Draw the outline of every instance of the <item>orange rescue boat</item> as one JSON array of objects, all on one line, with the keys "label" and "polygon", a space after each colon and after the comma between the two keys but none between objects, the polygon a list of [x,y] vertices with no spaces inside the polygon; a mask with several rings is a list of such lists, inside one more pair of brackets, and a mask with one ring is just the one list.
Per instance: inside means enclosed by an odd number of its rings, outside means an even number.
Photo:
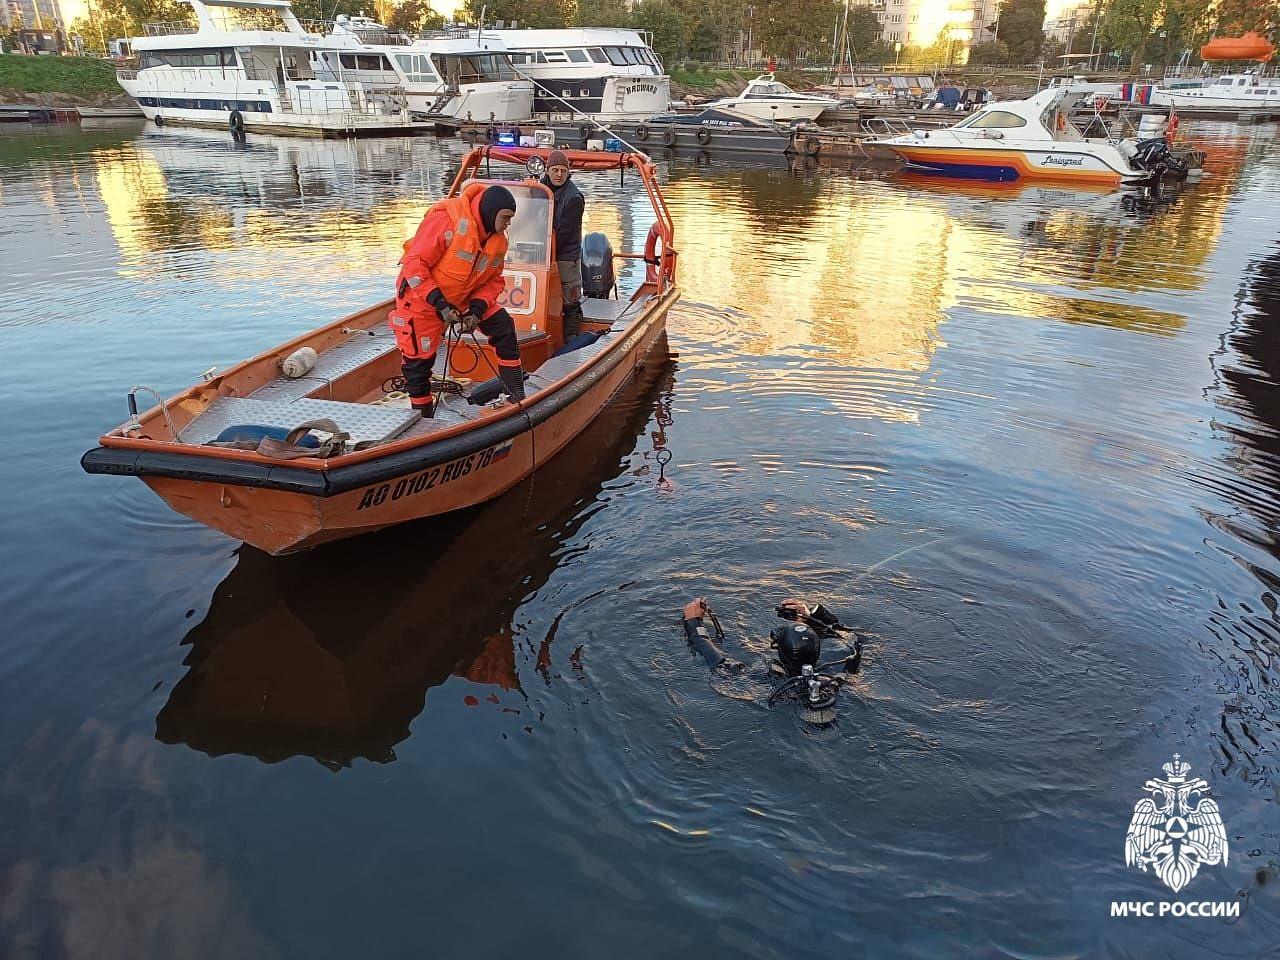
[{"label": "orange rescue boat", "polygon": [[[635,172],[656,216],[643,252],[615,252],[611,257],[645,260],[644,280],[629,298],[584,297],[582,331],[599,335],[593,343],[564,352],[560,283],[553,255],[551,193],[537,178],[546,163],[547,149],[485,146],[466,155],[448,194],[455,197],[469,182],[502,183],[517,197],[501,303],[516,321],[524,367],[530,373],[524,403],[471,403],[469,378],[486,379],[497,371],[496,356],[483,337],[451,340],[437,361],[436,374],[455,384],[455,393],[443,393],[436,419],[423,419],[388,387],[400,374],[400,354],[386,321],[391,301],[376,304],[294,339],[193,386],[104,435],[80,461],[88,473],[138,476],[175,510],[270,553],[281,554],[486,502],[523,480],[583,430],[632,375],[664,333],[667,313],[678,298],[673,226],[650,161],[644,154],[566,151],[574,171]],[[318,443],[315,455],[289,456],[268,442],[251,450],[216,444],[228,429],[251,425],[289,430],[319,419],[338,429],[301,435],[303,442]],[[490,178],[492,163],[524,164],[529,177],[516,180]],[[316,351],[314,365],[300,373],[290,359],[306,348]]]},{"label": "orange rescue boat", "polygon": [[1261,62],[1268,62],[1276,52],[1273,44],[1265,38],[1250,30],[1240,37],[1223,37],[1212,40],[1201,47],[1200,53],[1202,60],[1255,60]]}]

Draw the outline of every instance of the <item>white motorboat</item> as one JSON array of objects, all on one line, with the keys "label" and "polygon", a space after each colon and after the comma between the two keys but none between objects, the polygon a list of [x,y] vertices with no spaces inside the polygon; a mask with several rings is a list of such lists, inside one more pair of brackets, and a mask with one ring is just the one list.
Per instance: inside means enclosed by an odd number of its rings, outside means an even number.
[{"label": "white motorboat", "polygon": [[838,101],[827,96],[798,93],[775,79],[773,74],[764,74],[749,82],[746,87],[739,95],[714,101],[706,106],[733,110],[762,120],[785,123],[795,120],[816,120],[821,113],[838,105]]},{"label": "white motorboat", "polygon": [[331,79],[357,80],[367,91],[402,90],[413,115],[508,123],[527,121],[532,114],[534,85],[516,74],[501,44],[481,45],[464,31],[412,40],[397,34],[368,18],[338,19],[325,38],[331,49],[315,52],[312,61],[318,75]]},{"label": "white motorboat", "polygon": [[1185,174],[1186,164],[1171,156],[1162,137],[1143,141],[1085,137],[1071,120],[1071,113],[1078,103],[1092,96],[1092,91],[1052,86],[1024,100],[1001,101],[989,104],[954,126],[931,130],[915,130],[875,143],[893,150],[908,166],[933,173],[992,181],[1045,180],[1105,186],[1148,181],[1164,169]]},{"label": "white motorboat", "polygon": [[575,116],[582,114],[602,120],[644,119],[670,109],[670,81],[659,58],[636,30],[601,28],[531,29],[483,29],[477,39],[482,45],[508,52],[517,72],[534,83],[534,113]]},{"label": "white motorboat", "polygon": [[1260,73],[1225,74],[1204,82],[1203,86],[1174,88],[1161,85],[1152,93],[1151,102],[1155,105],[1188,110],[1212,110],[1245,112],[1280,108],[1280,77],[1266,76]]},{"label": "white motorboat", "polygon": [[325,37],[307,33],[292,12],[289,0],[185,0],[195,13],[197,23],[146,24],[146,36],[129,40],[138,61],[137,69],[121,67],[117,79],[150,121],[322,135],[400,132],[414,128],[401,90],[375,91],[349,79],[316,77],[311,56],[326,47]]}]

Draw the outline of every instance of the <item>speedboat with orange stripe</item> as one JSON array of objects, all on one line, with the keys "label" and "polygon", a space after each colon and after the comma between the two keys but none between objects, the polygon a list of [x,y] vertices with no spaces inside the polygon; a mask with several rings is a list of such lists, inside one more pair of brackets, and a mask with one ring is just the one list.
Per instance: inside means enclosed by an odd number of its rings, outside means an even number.
[{"label": "speedboat with orange stripe", "polygon": [[919,130],[876,142],[897,154],[909,167],[935,174],[1002,182],[1039,180],[1110,187],[1143,182],[1178,166],[1161,137],[1143,141],[1085,137],[1071,120],[1072,109],[1093,93],[1053,86],[1026,99],[990,103],[956,125],[945,129]]},{"label": "speedboat with orange stripe", "polygon": [[[493,400],[498,358],[484,338],[458,334],[446,344],[436,366],[441,398],[435,419],[422,419],[399,387],[401,355],[386,321],[392,300],[370,306],[267,350],[138,414],[135,388],[129,394],[130,420],[104,435],[81,459],[87,473],[138,476],[173,509],[272,554],[283,554],[484,503],[522,481],[579,434],[633,375],[665,333],[666,314],[678,299],[673,225],[650,160],[641,153],[566,151],[572,170],[632,174],[638,193],[649,201],[654,217],[643,252],[614,252],[606,236],[591,233],[584,239],[583,320],[579,334],[565,342],[560,283],[553,254],[552,195],[538,179],[546,165],[546,149],[486,146],[473,149],[464,159],[447,196],[458,196],[469,183],[501,183],[516,197],[517,209],[511,225],[502,304],[516,321],[523,364],[529,376],[523,403]],[[643,275],[629,297],[617,293],[614,261],[643,260]],[[527,176],[505,179],[492,174],[500,164],[523,166]]]}]

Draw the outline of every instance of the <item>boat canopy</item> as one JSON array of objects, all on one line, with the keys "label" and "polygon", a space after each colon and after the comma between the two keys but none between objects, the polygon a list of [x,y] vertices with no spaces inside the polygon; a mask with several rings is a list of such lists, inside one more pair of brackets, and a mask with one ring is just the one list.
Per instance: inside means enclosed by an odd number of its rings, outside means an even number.
[{"label": "boat canopy", "polygon": [[1046,136],[1056,140],[1082,140],[1082,136],[1070,121],[1070,113],[1080,102],[1092,94],[1088,91],[1063,86],[1047,88],[1023,100],[999,101],[987,104],[968,118],[955,125],[952,129],[961,129],[1002,131],[1002,135],[1016,136],[1020,139],[1039,139]]}]

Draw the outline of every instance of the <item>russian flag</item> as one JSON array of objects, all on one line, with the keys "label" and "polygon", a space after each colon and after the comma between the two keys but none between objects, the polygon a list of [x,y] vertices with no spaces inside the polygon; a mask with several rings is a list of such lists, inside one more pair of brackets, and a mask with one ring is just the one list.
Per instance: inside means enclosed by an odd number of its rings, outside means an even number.
[{"label": "russian flag", "polygon": [[509,441],[504,445],[496,448],[489,463],[492,464],[506,458],[510,453],[512,448],[513,442]]}]

